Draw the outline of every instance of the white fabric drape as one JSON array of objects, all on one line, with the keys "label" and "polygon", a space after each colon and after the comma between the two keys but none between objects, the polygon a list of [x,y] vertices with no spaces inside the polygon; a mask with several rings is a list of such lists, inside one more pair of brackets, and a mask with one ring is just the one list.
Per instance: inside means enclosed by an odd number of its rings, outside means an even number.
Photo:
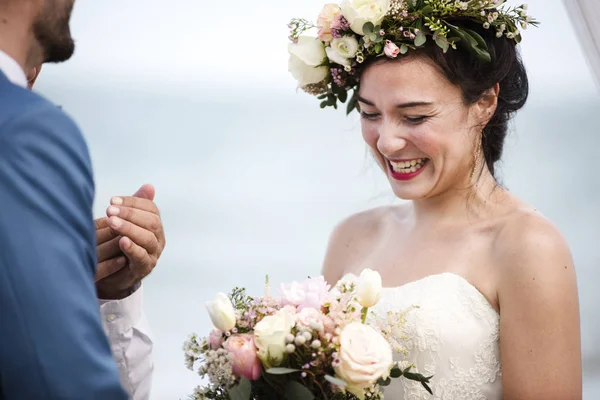
[{"label": "white fabric drape", "polygon": [[600,0],[563,0],[565,4],[583,50],[598,84],[600,86]]}]

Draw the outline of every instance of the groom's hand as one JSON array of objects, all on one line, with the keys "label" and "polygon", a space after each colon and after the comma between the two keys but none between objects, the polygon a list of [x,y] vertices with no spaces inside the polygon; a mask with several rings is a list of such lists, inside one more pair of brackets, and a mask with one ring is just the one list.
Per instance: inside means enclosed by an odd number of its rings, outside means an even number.
[{"label": "groom's hand", "polygon": [[111,205],[107,210],[107,217],[96,220],[98,263],[96,285],[99,297],[105,299],[121,299],[129,295],[133,287],[137,284],[153,270],[165,246],[165,237],[162,222],[159,211],[153,201],[154,197],[154,188],[150,185],[144,185],[134,196],[122,197],[116,197],[111,200]]}]

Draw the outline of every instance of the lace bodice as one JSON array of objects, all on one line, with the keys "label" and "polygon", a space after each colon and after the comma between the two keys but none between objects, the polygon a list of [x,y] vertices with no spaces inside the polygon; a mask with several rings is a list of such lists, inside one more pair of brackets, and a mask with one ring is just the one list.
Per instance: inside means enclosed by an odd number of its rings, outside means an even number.
[{"label": "lace bodice", "polygon": [[404,330],[405,336],[399,331],[392,332],[392,341],[396,340],[407,350],[406,354],[398,354],[395,359],[415,364],[418,372],[428,375],[434,375],[431,380],[432,396],[418,383],[401,378],[392,380],[392,384],[385,389],[385,398],[392,400],[412,399],[475,400],[494,400],[502,398],[501,371],[499,352],[499,315],[480,292],[466,280],[458,275],[450,273],[437,274],[399,287],[383,289],[381,301],[372,309],[377,316],[369,318],[371,324],[381,324],[389,312],[395,313],[407,310]]}]

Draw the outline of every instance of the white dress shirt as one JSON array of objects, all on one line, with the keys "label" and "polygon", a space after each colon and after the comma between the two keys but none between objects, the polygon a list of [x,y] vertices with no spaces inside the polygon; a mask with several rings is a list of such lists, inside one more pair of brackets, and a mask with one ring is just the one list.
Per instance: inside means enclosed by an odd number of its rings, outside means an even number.
[{"label": "white dress shirt", "polygon": [[144,400],[149,399],[152,380],[153,366],[152,354],[153,344],[151,333],[143,308],[143,287],[139,287],[135,292],[125,299],[108,301],[99,299],[103,325],[110,342],[114,358],[118,366],[121,383],[133,400]]},{"label": "white dress shirt", "polygon": [[[121,383],[133,400],[145,400],[149,398],[152,378],[153,367],[152,354],[153,344],[149,327],[143,309],[143,289],[141,285],[134,293],[122,300],[99,300],[103,327],[109,339],[114,359],[118,367]],[[27,79],[22,67],[11,57],[0,49],[0,70],[13,84],[27,88]]]}]

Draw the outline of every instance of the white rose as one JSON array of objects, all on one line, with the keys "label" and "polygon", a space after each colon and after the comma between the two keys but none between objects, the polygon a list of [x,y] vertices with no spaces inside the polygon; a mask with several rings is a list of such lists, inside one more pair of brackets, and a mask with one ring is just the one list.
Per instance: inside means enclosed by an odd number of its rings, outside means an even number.
[{"label": "white rose", "polygon": [[379,273],[370,269],[366,269],[361,272],[356,285],[356,297],[361,306],[367,308],[374,306],[379,301],[382,288],[382,280]]},{"label": "white rose", "polygon": [[358,322],[352,322],[343,329],[340,336],[339,364],[334,369],[337,377],[349,384],[347,390],[362,399],[366,388],[372,386],[379,378],[387,379],[393,364],[392,350],[390,345],[381,334],[371,327]]},{"label": "white rose", "polygon": [[360,35],[364,35],[363,26],[365,23],[370,22],[375,25],[379,25],[388,11],[390,6],[390,0],[344,0],[341,6],[343,15],[349,23],[352,30]]},{"label": "white rose", "polygon": [[229,331],[235,327],[236,323],[236,317],[234,308],[228,296],[223,293],[218,293],[212,302],[206,302],[206,307],[214,327],[224,332]]},{"label": "white rose", "polygon": [[294,317],[284,310],[280,310],[273,315],[264,318],[254,327],[254,334],[255,344],[258,350],[258,355],[265,367],[268,368],[279,365],[283,360],[286,350],[286,337],[290,332],[294,325]]},{"label": "white rose", "polygon": [[346,36],[339,38],[334,38],[331,42],[330,47],[326,47],[326,53],[328,57],[331,61],[344,66],[350,66],[351,64],[350,59],[356,56],[359,46],[358,40],[353,36]]},{"label": "white rose", "polygon": [[326,58],[325,48],[322,42],[317,38],[305,36],[299,36],[297,43],[290,43],[288,46],[288,51],[290,55],[288,63],[288,70],[298,82],[300,87],[310,84],[318,83],[324,80],[327,76],[329,72],[328,68],[324,66],[318,67]]}]

